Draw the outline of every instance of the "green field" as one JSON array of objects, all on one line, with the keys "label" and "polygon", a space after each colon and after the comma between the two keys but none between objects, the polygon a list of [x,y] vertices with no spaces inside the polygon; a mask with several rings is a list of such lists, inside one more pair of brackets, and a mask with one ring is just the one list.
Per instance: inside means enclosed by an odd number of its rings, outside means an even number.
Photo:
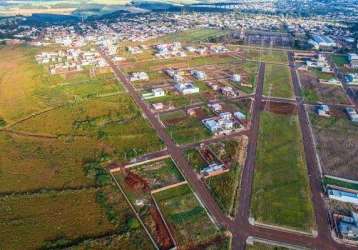
[{"label": "green field", "polygon": [[220,207],[227,215],[233,215],[234,213],[237,191],[239,187],[240,179],[241,168],[238,166],[232,166],[229,172],[224,173],[219,175],[207,178],[205,181],[210,191]]},{"label": "green field", "polygon": [[331,57],[334,63],[339,67],[341,67],[345,65],[345,64],[349,64],[349,61],[347,56],[345,55],[341,55],[333,54]]},{"label": "green field", "polygon": [[257,47],[257,48],[253,47],[249,48],[245,47],[239,47],[242,52],[243,50],[245,57],[249,60],[260,61],[268,63],[281,63],[289,65],[288,64],[288,59],[287,52],[283,50],[262,49]]},{"label": "green field", "polygon": [[[197,142],[210,137],[211,135],[209,131],[202,125],[201,121],[194,117],[190,117],[183,113],[183,115],[176,112],[167,113],[160,116],[161,120],[165,123],[169,120],[178,119],[176,122],[171,124],[167,126],[167,131],[177,144],[185,144],[190,143]],[[179,115],[173,119],[172,115]]]},{"label": "green field", "polygon": [[290,69],[286,66],[279,65],[273,64],[266,64],[265,70],[264,91],[264,95],[269,96],[277,97],[290,98],[293,96],[293,88],[291,80]]},{"label": "green field", "polygon": [[139,175],[147,180],[151,189],[154,190],[160,188],[180,182],[184,181],[184,179],[172,160],[170,158],[160,161],[153,162],[131,168],[131,171]]},{"label": "green field", "polygon": [[198,150],[194,149],[189,149],[185,151],[185,153],[186,157],[191,166],[194,168],[197,173],[200,173],[201,170],[207,166],[207,165],[206,161],[202,158]]},{"label": "green field", "polygon": [[193,247],[198,244],[209,241],[219,235],[219,232],[210,220],[204,208],[200,204],[192,192],[188,185],[183,185],[178,187],[163,191],[155,194],[154,196],[172,231],[177,242],[183,249]]},{"label": "green field", "polygon": [[314,218],[312,204],[310,198],[310,193],[307,172],[305,164],[301,135],[299,129],[297,116],[279,115],[267,112],[263,112],[261,115],[259,136],[256,160],[256,167],[254,179],[251,213],[256,220],[263,223],[272,224],[310,232],[314,227]]},{"label": "green field", "polygon": [[[76,244],[78,241],[95,238],[99,235],[128,233],[132,230],[138,230],[138,226],[134,226],[132,222],[136,220],[133,216],[127,205],[123,200],[119,193],[112,193],[111,203],[112,209],[115,213],[115,219],[110,219],[106,213],[106,209],[99,204],[98,199],[98,190],[93,188],[74,191],[51,192],[29,195],[7,196],[0,198],[1,202],[0,211],[1,224],[0,231],[0,246],[4,249],[36,249],[41,247],[50,248]],[[106,192],[112,192],[110,188],[103,191]]]},{"label": "green field", "polygon": [[332,185],[345,188],[356,190],[358,190],[358,184],[356,183],[352,183],[337,179],[326,176],[325,176],[323,180],[323,183],[326,185]]}]

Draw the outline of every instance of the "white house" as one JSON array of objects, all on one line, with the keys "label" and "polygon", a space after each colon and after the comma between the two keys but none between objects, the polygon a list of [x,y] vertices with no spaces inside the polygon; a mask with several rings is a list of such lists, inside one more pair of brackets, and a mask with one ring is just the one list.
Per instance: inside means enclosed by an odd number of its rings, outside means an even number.
[{"label": "white house", "polygon": [[205,73],[205,72],[197,70],[192,70],[191,72],[192,76],[199,80],[205,80],[207,77]]},{"label": "white house", "polygon": [[149,77],[147,73],[143,72],[135,72],[133,73],[132,73],[130,77],[130,81],[145,81],[149,80]]},{"label": "white house", "polygon": [[189,82],[187,83],[182,83],[178,82],[180,83],[175,84],[175,88],[181,93],[184,95],[190,94],[199,93],[199,88],[193,84]]},{"label": "white house", "polygon": [[233,74],[231,78],[232,81],[238,83],[242,82],[241,81],[241,75],[237,74]]}]

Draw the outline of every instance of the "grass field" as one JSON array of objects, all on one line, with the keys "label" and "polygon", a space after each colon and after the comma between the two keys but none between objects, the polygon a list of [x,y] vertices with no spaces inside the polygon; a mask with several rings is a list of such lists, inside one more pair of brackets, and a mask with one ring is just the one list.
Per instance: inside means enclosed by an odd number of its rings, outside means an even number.
[{"label": "grass field", "polygon": [[241,168],[238,166],[232,166],[229,172],[224,173],[220,175],[215,176],[207,178],[205,181],[210,191],[220,207],[227,215],[233,215],[234,213],[237,190],[239,188]]},{"label": "grass field", "polygon": [[261,115],[257,154],[256,159],[256,167],[254,179],[252,204],[251,211],[253,217],[259,222],[287,227],[310,232],[314,226],[314,218],[312,204],[310,198],[310,193],[307,172],[304,159],[301,137],[299,129],[298,120],[296,116],[289,116],[263,112]]},{"label": "grass field", "polygon": [[89,186],[94,184],[90,179],[86,178],[82,165],[83,158],[94,154],[101,147],[97,146],[95,141],[84,138],[79,138],[70,143],[63,140],[48,140],[6,135],[5,133],[0,132],[0,164],[1,168],[0,181],[0,193],[4,193],[33,191],[41,189],[52,189],[71,188]]},{"label": "grass field", "polygon": [[[175,141],[178,144],[184,144],[196,142],[211,137],[210,132],[202,125],[201,121],[194,117],[188,117],[185,113],[179,114],[176,111],[171,113],[167,113],[160,116],[161,120],[165,123],[169,120],[177,119],[175,123],[170,124],[167,128],[167,130],[170,135]],[[172,116],[175,115],[175,117]]]},{"label": "grass field", "polygon": [[183,249],[192,247],[203,242],[209,241],[219,235],[219,232],[210,220],[206,212],[193,194],[188,185],[183,185],[178,187],[163,191],[155,194],[154,196],[161,209],[161,210],[165,217],[169,226],[174,233],[174,236],[177,242]]},{"label": "grass field", "polygon": [[349,61],[347,56],[345,55],[341,55],[333,54],[331,57],[334,63],[339,67],[341,67],[345,65],[345,64],[349,64]]},{"label": "grass field", "polygon": [[260,61],[270,63],[283,63],[288,65],[288,59],[287,52],[285,51],[256,48],[239,47],[242,52],[243,50],[245,57],[249,60]]},{"label": "grass field", "polygon": [[123,199],[115,203],[115,209],[119,225],[109,222],[105,214],[104,210],[96,201],[97,189],[86,189],[84,190],[74,191],[52,192],[40,194],[1,197],[0,218],[1,218],[0,237],[2,249],[22,249],[25,247],[29,249],[51,246],[51,244],[69,243],[79,238],[91,238],[100,235],[111,233],[117,230],[122,231],[116,226],[126,227],[126,223],[130,218],[134,218]]},{"label": "grass field", "polygon": [[164,160],[160,161],[153,162],[131,168],[131,171],[141,176],[146,179],[149,183],[149,185],[152,190],[160,188],[180,182],[185,180],[173,162],[170,158]]},{"label": "grass field", "polygon": [[190,30],[177,33],[170,34],[163,37],[159,39],[161,42],[171,42],[176,41],[186,43],[190,43],[205,42],[209,41],[210,38],[214,38],[218,37],[223,36],[229,33],[230,32],[222,30],[214,29],[197,29],[195,30]]},{"label": "grass field", "polygon": [[264,89],[264,95],[269,96],[278,97],[291,98],[293,95],[293,90],[289,68],[286,66],[279,65],[273,64],[266,64],[265,72]]},{"label": "grass field", "polygon": [[116,95],[116,96],[97,98],[78,103],[68,105],[42,114],[17,124],[11,128],[17,131],[24,131],[37,134],[47,134],[54,135],[59,137],[64,136],[68,137],[79,136],[85,136],[96,140],[100,143],[104,143],[111,148],[113,153],[119,161],[125,161],[142,154],[162,148],[162,143],[148,123],[142,116],[137,107],[131,98],[125,95]]}]

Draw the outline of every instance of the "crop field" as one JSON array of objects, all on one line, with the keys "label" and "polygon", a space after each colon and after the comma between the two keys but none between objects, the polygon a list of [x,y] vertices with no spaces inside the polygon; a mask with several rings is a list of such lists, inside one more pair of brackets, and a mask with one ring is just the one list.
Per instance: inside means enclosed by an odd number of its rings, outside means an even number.
[{"label": "crop field", "polygon": [[211,137],[209,130],[206,129],[198,118],[189,116],[184,113],[184,111],[175,111],[168,113],[162,114],[160,117],[161,121],[166,125],[167,130],[170,135],[175,141],[176,143],[181,144],[185,144],[199,141]]},{"label": "crop field", "polygon": [[189,248],[202,243],[207,242],[218,236],[220,232],[218,230],[210,220],[205,210],[200,204],[192,192],[188,185],[183,185],[178,187],[166,190],[155,194],[154,197],[166,219],[170,229],[174,232],[174,236],[179,246],[183,248]]},{"label": "crop field", "polygon": [[358,139],[357,124],[352,123],[342,109],[333,109],[333,114],[335,114],[328,118],[320,117],[313,112],[310,112],[310,118],[313,130],[322,167],[325,173],[326,174],[352,180],[358,180],[358,171],[357,167],[358,159],[357,155],[358,147]]},{"label": "crop field", "polygon": [[[128,207],[122,198],[112,198],[117,201],[112,204],[116,215],[115,220],[109,222],[109,217],[106,216],[105,209],[96,201],[98,198],[98,193],[97,189],[92,188],[75,191],[71,191],[40,193],[31,195],[5,196],[1,197],[1,219],[0,236],[2,249],[20,249],[26,246],[30,249],[34,249],[42,247],[52,247],[70,244],[79,238],[90,239],[98,235],[113,234],[117,231],[125,230],[129,232],[132,225],[126,224],[135,220]],[[113,195],[121,195],[117,193]]]},{"label": "crop field", "polygon": [[320,102],[328,103],[333,104],[349,104],[347,97],[342,87],[340,86],[320,83],[316,77],[312,73],[300,71],[299,74],[301,81],[303,87],[302,94],[306,101],[311,103]]},{"label": "crop field", "polygon": [[288,67],[286,66],[279,65],[273,64],[266,64],[265,76],[264,85],[264,95],[269,96],[278,97],[289,98],[293,97],[293,88],[292,84],[290,71]]},{"label": "crop field", "polygon": [[258,221],[262,223],[272,224],[310,232],[314,226],[314,219],[306,167],[304,157],[302,141],[299,128],[297,116],[276,114],[268,112],[261,113],[259,136],[254,178],[251,214]]}]

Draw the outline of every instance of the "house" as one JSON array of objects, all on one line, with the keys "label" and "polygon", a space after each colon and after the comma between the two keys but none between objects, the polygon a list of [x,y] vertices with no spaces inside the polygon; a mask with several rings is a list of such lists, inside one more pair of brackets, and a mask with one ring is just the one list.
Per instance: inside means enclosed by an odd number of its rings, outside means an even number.
[{"label": "house", "polygon": [[222,87],[220,90],[223,95],[226,96],[231,97],[229,96],[233,97],[236,97],[237,95],[233,89],[233,88],[229,86],[224,86],[226,87]]},{"label": "house", "polygon": [[234,116],[239,120],[246,120],[246,115],[238,111],[234,113]]},{"label": "house", "polygon": [[308,42],[310,44],[316,49],[327,48],[332,48],[337,46],[336,42],[331,38],[329,36],[319,35],[314,34]]},{"label": "house", "polygon": [[164,107],[163,103],[156,103],[152,104],[152,105],[154,109],[154,110],[159,111],[157,110],[162,110]]},{"label": "house", "polygon": [[197,70],[192,70],[191,73],[192,76],[199,80],[205,80],[207,77],[205,73],[205,72]]},{"label": "house", "polygon": [[224,164],[213,163],[211,164],[210,164],[206,167],[200,171],[200,175],[201,174],[205,176],[208,176],[222,172],[224,169]]},{"label": "house", "polygon": [[330,109],[328,105],[322,104],[320,105],[318,105],[316,109],[317,114],[322,117],[330,117]]},{"label": "house", "polygon": [[149,77],[147,73],[143,72],[135,72],[133,73],[132,73],[130,77],[130,81],[145,81],[149,80]]},{"label": "house", "polygon": [[232,81],[238,83],[242,82],[241,81],[241,75],[237,74],[233,74],[231,78]]},{"label": "house", "polygon": [[348,85],[358,85],[358,75],[356,72],[355,74],[353,73],[349,74],[348,73],[345,77],[345,79]]},{"label": "house", "polygon": [[143,93],[142,95],[143,99],[151,99],[153,98],[165,96],[165,91],[161,88],[156,88],[151,90],[153,91],[148,93]]},{"label": "house", "polygon": [[213,134],[217,134],[230,133],[234,128],[235,123],[233,119],[232,114],[229,112],[223,112],[225,113],[220,113],[218,117],[209,118],[202,120],[203,125]]},{"label": "house", "polygon": [[179,83],[175,84],[175,88],[182,94],[185,95],[190,94],[199,93],[199,88],[192,83],[188,82],[189,83],[185,83],[177,82]]},{"label": "house", "polygon": [[208,104],[208,106],[212,111],[217,113],[222,111],[222,109],[223,109],[221,104],[217,103],[213,103],[215,104]]},{"label": "house", "polygon": [[353,53],[349,53],[351,54],[348,54],[348,58],[350,65],[351,68],[358,68],[358,54]]},{"label": "house", "polygon": [[339,216],[340,218],[339,222],[337,224],[338,229],[343,238],[349,240],[358,240],[358,213],[354,212],[352,212],[352,216]]},{"label": "house", "polygon": [[331,199],[336,200],[347,203],[352,203],[350,204],[358,205],[358,193],[351,191],[338,189],[336,188],[328,187],[327,190],[328,197]]},{"label": "house", "polygon": [[357,111],[354,108],[348,107],[346,108],[345,109],[345,110],[347,114],[348,115],[350,120],[353,122],[358,122],[358,115]]}]

